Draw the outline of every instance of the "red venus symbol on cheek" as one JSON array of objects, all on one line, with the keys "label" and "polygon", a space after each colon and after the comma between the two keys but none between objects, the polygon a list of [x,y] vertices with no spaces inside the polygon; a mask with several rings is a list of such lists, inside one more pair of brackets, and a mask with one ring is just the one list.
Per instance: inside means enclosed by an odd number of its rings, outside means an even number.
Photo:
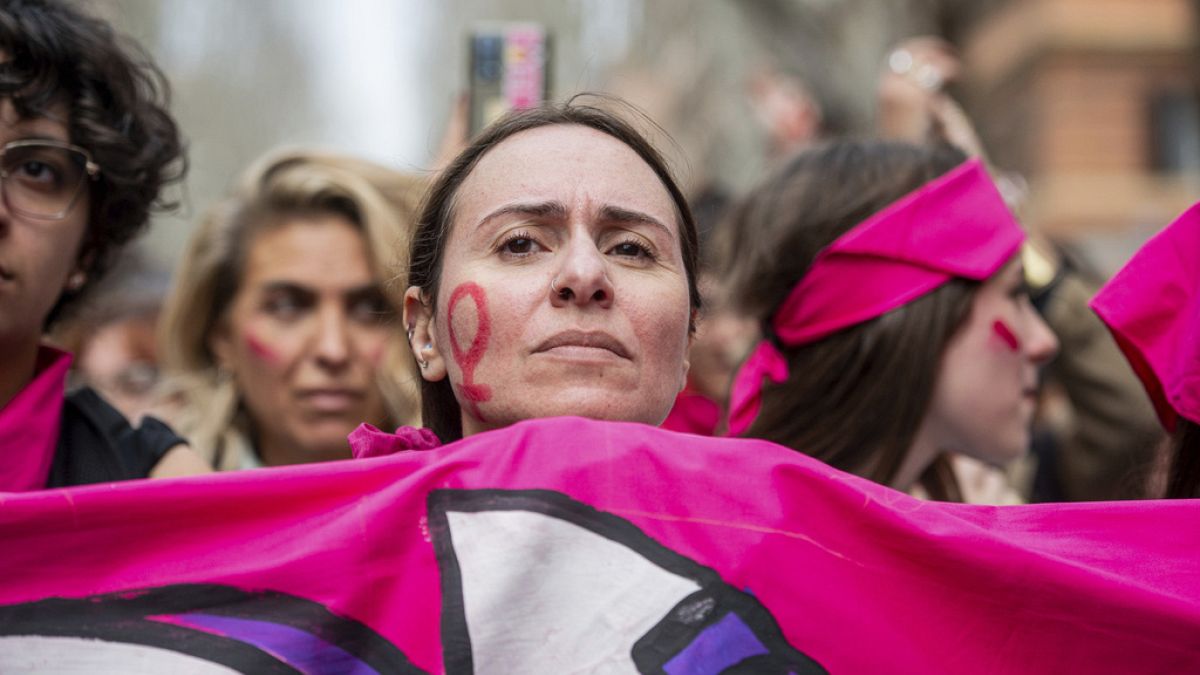
[{"label": "red venus symbol on cheek", "polygon": [[[468,282],[460,285],[453,290],[448,305],[448,319],[449,334],[453,356],[462,371],[462,381],[460,388],[462,396],[468,403],[474,416],[481,421],[486,421],[480,412],[478,404],[491,399],[491,389],[486,385],[474,383],[474,372],[485,353],[490,336],[491,327],[484,289],[474,282]],[[476,328],[468,348],[464,349],[455,328],[456,307],[464,297],[470,297],[474,305],[476,317]]]},{"label": "red venus symbol on cheek", "polygon": [[1020,345],[1017,337],[1007,325],[1002,320],[996,320],[993,324],[993,330],[996,334],[1013,353],[1019,351]]}]

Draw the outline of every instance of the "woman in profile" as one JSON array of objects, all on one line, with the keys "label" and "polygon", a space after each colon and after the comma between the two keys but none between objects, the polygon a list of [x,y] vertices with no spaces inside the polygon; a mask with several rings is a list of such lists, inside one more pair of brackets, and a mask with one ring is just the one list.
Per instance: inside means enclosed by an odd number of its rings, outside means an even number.
[{"label": "woman in profile", "polygon": [[1004,465],[1027,451],[1040,367],[1055,354],[1058,342],[1030,304],[1018,252],[1024,236],[981,164],[949,146],[925,147],[887,142],[837,142],[799,154],[752,192],[734,212],[728,225],[727,270],[735,302],[759,321],[764,337],[737,375],[731,396],[730,432],[767,439],[819,458],[831,465],[903,491],[921,486],[933,499],[962,499],[946,453],[957,452],[994,465]]},{"label": "woman in profile", "polygon": [[193,445],[220,470],[322,461],[350,457],[346,435],[362,422],[391,427],[417,419],[412,368],[400,357],[404,342],[397,327],[402,295],[388,284],[390,271],[399,265],[395,252],[405,248],[423,181],[361,160],[333,154],[294,152],[267,157],[250,168],[234,195],[207,215],[186,251],[161,324],[165,367],[171,379],[178,426],[191,437]]}]

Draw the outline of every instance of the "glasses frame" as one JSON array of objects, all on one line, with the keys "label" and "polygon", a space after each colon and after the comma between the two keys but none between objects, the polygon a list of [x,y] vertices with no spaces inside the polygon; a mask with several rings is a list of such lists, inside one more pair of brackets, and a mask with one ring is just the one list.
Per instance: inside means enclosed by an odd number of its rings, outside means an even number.
[{"label": "glasses frame", "polygon": [[102,168],[94,161],[90,152],[82,147],[66,142],[49,139],[24,139],[9,142],[0,147],[0,167],[4,157],[10,149],[35,146],[52,147],[80,153],[85,159],[84,168],[88,181],[81,180],[75,187],[75,192],[63,209],[55,214],[48,215],[32,213],[14,206],[9,202],[7,182],[9,174],[0,168],[0,195],[3,199],[6,208],[25,217],[39,220],[56,221],[65,219],[75,207],[85,182],[97,180]]}]

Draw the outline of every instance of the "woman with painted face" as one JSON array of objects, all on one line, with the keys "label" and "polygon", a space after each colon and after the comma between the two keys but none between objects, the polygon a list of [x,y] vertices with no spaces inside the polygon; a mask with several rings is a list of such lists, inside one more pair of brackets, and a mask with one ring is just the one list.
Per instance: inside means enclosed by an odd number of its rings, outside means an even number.
[{"label": "woman with painted face", "polygon": [[1055,354],[1058,342],[1030,305],[1018,252],[1024,236],[980,163],[947,146],[930,148],[882,142],[838,142],[800,154],[750,194],[734,212],[728,225],[727,271],[737,299],[747,313],[758,318],[765,336],[738,372],[731,396],[730,429],[735,434],[768,439],[814,456],[834,466],[903,491],[922,485],[932,499],[958,500],[962,498],[946,455],[954,451],[999,466],[1026,452],[1037,390],[1038,368]]},{"label": "woman with painted face", "polygon": [[165,84],[159,72],[132,46],[118,39],[106,23],[51,0],[12,0],[0,6],[0,383],[0,490],[15,491],[205,471],[205,466],[168,427],[152,419],[135,429],[91,389],[63,395],[70,355],[41,344],[43,333],[55,320],[73,308],[110,265],[122,246],[144,229],[163,185],[182,177],[182,147],[177,128],[165,107]]},{"label": "woman with painted face", "polygon": [[1148,241],[1131,259],[1093,298],[1090,306],[1108,327],[1145,388],[1164,428],[1171,436],[1167,448],[1165,486],[1152,486],[1151,497],[1200,498],[1200,275],[1197,264],[1200,259],[1200,204],[1196,204]]},{"label": "woman with painted face", "polygon": [[332,460],[351,456],[345,437],[361,422],[389,426],[416,421],[414,376],[397,329],[402,294],[388,285],[390,271],[398,265],[395,252],[405,248],[424,181],[351,157],[309,152],[270,155],[248,170],[235,194],[208,214],[187,249],[162,320],[164,364],[173,383],[167,389],[179,413],[173,421],[191,437],[194,447],[220,470]]},{"label": "woman with painted face", "polygon": [[[688,206],[659,154],[635,129],[615,114],[576,101],[515,113],[487,129],[442,172],[431,189],[413,237],[405,302],[405,325],[422,380],[422,412],[426,431],[410,441],[432,446],[530,418],[566,415],[660,424],[686,380],[688,350],[699,300],[695,282],[696,232]],[[387,434],[351,439],[361,454],[391,451]]]}]

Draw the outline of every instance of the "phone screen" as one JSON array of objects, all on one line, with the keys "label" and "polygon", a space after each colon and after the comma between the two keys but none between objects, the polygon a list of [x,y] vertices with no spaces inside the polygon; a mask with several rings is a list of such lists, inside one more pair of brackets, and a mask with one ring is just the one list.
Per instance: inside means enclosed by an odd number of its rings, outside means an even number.
[{"label": "phone screen", "polygon": [[510,110],[537,106],[548,97],[550,53],[548,32],[540,23],[493,23],[479,26],[472,33],[470,39],[470,126],[472,136]]}]

